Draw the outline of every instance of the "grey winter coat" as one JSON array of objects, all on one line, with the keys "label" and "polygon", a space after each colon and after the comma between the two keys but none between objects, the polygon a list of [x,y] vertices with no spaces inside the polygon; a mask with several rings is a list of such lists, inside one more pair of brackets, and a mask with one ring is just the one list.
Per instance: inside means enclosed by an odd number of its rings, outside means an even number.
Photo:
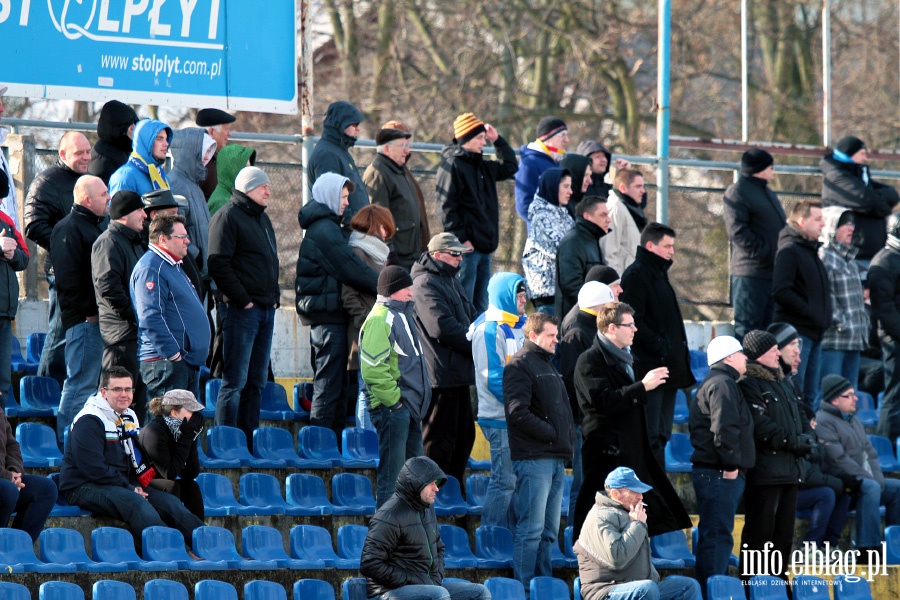
[{"label": "grey winter coat", "polygon": [[208,235],[210,220],[210,214],[206,198],[200,186],[200,182],[205,181],[208,169],[202,165],[202,152],[204,129],[192,128],[181,129],[173,139],[170,148],[174,161],[174,167],[168,174],[172,193],[187,198],[187,208],[183,211],[187,224],[187,230],[191,241],[188,250],[200,268],[201,276],[205,278],[208,272],[208,252],[209,248]]}]

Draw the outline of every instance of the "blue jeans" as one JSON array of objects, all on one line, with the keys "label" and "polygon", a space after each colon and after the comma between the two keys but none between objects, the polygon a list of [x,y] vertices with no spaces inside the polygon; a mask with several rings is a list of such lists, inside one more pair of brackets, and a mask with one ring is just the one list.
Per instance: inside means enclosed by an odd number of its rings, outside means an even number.
[{"label": "blue jeans", "polygon": [[103,344],[98,323],[85,321],[68,328],[65,333],[65,351],[67,374],[62,390],[57,420],[57,435],[61,445],[64,440],[64,435],[90,395],[97,391],[99,383],[102,363]]},{"label": "blue jeans", "polygon": [[313,395],[310,413],[310,424],[331,429],[335,432],[339,447],[341,443],[341,433],[344,427],[346,418],[348,385],[347,364],[348,351],[347,328],[346,324],[318,324],[310,326],[310,343],[311,355],[314,365]]},{"label": "blue jeans", "polygon": [[259,426],[261,395],[266,385],[274,325],[275,308],[260,306],[254,303],[249,309],[227,305],[224,315],[223,338],[223,379],[216,406],[216,424],[238,427],[245,433],[248,448],[252,449],[253,431]]},{"label": "blue jeans", "polygon": [[416,585],[408,585],[390,591],[375,597],[380,600],[491,600],[491,594],[484,585],[476,583],[468,583],[446,582],[440,586]]},{"label": "blue jeans", "polygon": [[681,576],[670,576],[658,583],[648,580],[635,581],[617,585],[608,592],[606,598],[612,600],[699,600],[701,596],[701,589],[699,583],[692,578]]},{"label": "blue jeans", "polygon": [[463,255],[458,276],[463,287],[470,301],[474,304],[476,311],[479,315],[487,309],[488,303],[487,287],[491,274],[492,255],[474,251]]},{"label": "blue jeans", "polygon": [[357,370],[358,391],[356,409],[356,417],[357,427],[374,431],[375,429],[370,414],[367,398],[365,392],[365,385],[362,379],[361,370]]},{"label": "blue jeans", "polygon": [[[11,324],[12,320],[9,318],[0,318],[0,397],[13,394],[11,365],[13,337]],[[2,406],[5,406],[5,402],[1,402]]]},{"label": "blue jeans", "polygon": [[821,342],[815,342],[804,336],[800,336],[801,344],[801,361],[796,376],[804,395],[804,401],[814,412],[818,409],[821,380],[821,363],[822,349]]},{"label": "blue jeans", "polygon": [[575,425],[576,438],[576,442],[572,465],[573,478],[569,498],[569,509],[567,517],[567,524],[573,524],[575,520],[575,507],[577,503],[577,498],[581,488],[583,480],[582,461],[583,430],[581,424]]},{"label": "blue jeans", "polygon": [[141,361],[140,366],[141,376],[146,387],[149,400],[162,396],[168,391],[175,389],[184,389],[192,392],[199,400],[199,367],[194,367],[183,360],[173,361],[166,359],[151,361]]},{"label": "blue jeans", "polygon": [[812,488],[799,489],[797,499],[797,510],[811,510],[809,525],[804,541],[814,542],[819,545],[827,541],[831,543],[832,547],[836,547],[848,518],[849,506],[851,498],[848,494],[842,493],[836,497],[833,489],[827,486],[821,486]]},{"label": "blue jeans", "polygon": [[66,378],[65,333],[62,326],[61,313],[58,304],[55,283],[55,275],[47,274],[48,290],[48,300],[49,316],[48,329],[41,355],[38,371],[38,376],[53,377],[62,387]]},{"label": "blue jeans", "polygon": [[733,546],[732,534],[735,514],[745,486],[745,477],[741,474],[734,480],[725,479],[721,470],[699,469],[695,467],[692,472],[692,481],[698,503],[698,542],[696,550],[696,577],[702,590],[706,588],[707,579],[714,575],[727,575],[729,562]]},{"label": "blue jeans", "polygon": [[882,354],[884,361],[884,377],[885,391],[879,406],[879,419],[876,434],[883,435],[894,441],[900,434],[900,349],[895,341],[891,338],[885,336],[882,340]]},{"label": "blue jeans", "polygon": [[504,428],[489,427],[481,425],[481,429],[490,446],[491,466],[491,473],[481,518],[481,525],[501,526],[515,532],[515,515],[513,501],[516,485],[516,477],[510,455],[508,430]]},{"label": "blue jeans", "polygon": [[857,351],[844,351],[823,349],[821,354],[820,369],[820,380],[830,374],[837,374],[847,379],[855,390],[858,389],[858,382],[861,354]]},{"label": "blue jeans", "polygon": [[539,458],[537,459],[512,461],[516,479],[515,505],[517,524],[514,534],[514,549],[513,560],[514,576],[529,591],[531,580],[536,576],[552,576],[551,549],[557,542],[560,520],[562,494],[564,487],[564,460],[560,458]]},{"label": "blue jeans", "polygon": [[22,479],[24,486],[21,490],[9,480],[0,478],[0,526],[6,527],[13,512],[17,513],[11,527],[22,530],[29,534],[33,541],[37,540],[44,527],[45,522],[54,506],[57,498],[57,486],[51,479],[35,475],[23,474]]},{"label": "blue jeans", "polygon": [[376,509],[389,499],[396,489],[397,477],[407,459],[423,455],[423,447],[421,422],[413,418],[407,406],[403,404],[398,408],[391,408],[381,405],[372,410],[371,417],[378,435],[379,455],[380,460],[377,469],[377,484]]},{"label": "blue jeans", "polygon": [[886,521],[888,526],[900,524],[900,480],[896,479],[886,478],[883,491],[877,481],[863,478],[856,504],[856,548],[880,546],[882,539],[882,531],[879,507],[883,504],[886,508]]},{"label": "blue jeans", "polygon": [[774,301],[771,296],[772,286],[771,279],[753,277],[731,276],[731,299],[733,308],[735,335],[740,341],[750,331],[756,329],[764,330],[772,321],[774,306]]}]

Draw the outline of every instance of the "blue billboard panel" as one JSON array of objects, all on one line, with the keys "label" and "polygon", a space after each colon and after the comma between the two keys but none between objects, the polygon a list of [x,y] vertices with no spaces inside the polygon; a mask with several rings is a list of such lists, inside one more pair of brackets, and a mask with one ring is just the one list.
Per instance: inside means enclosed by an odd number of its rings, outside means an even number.
[{"label": "blue billboard panel", "polygon": [[295,16],[295,0],[0,0],[0,84],[9,86],[9,95],[92,101],[115,99],[129,103],[229,109],[293,114],[297,112],[297,81]]}]

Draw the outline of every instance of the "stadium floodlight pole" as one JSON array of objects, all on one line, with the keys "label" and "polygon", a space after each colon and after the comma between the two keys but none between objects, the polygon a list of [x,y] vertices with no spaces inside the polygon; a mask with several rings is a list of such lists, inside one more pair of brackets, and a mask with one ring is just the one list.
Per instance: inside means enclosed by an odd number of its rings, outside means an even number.
[{"label": "stadium floodlight pole", "polygon": [[822,44],[823,66],[823,146],[831,146],[831,129],[832,125],[831,118],[832,99],[831,70],[831,45],[830,16],[831,0],[823,0],[822,15]]},{"label": "stadium floodlight pole", "polygon": [[658,7],[658,61],[657,136],[657,193],[656,220],[664,224],[668,222],[668,174],[670,121],[670,77],[671,37],[671,0],[659,0]]},{"label": "stadium floodlight pole", "polygon": [[749,139],[749,95],[748,40],[749,0],[741,0],[741,95],[742,141],[747,142]]}]

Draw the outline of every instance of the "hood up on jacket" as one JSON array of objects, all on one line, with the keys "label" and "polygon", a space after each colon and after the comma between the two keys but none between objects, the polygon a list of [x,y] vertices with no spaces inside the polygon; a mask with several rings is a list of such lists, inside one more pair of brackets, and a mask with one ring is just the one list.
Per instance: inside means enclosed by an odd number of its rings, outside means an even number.
[{"label": "hood up on jacket", "polygon": [[338,174],[329,172],[322,175],[314,182],[312,189],[312,196],[313,200],[328,207],[335,214],[339,216],[343,213],[340,209],[341,199],[341,192],[346,182],[350,181],[348,178]]},{"label": "hood up on jacket", "polygon": [[822,209],[824,221],[824,225],[820,239],[824,242],[824,247],[832,247],[836,244],[835,236],[841,217],[846,213],[853,215],[853,211],[845,207],[837,206],[829,206]]},{"label": "hood up on jacket", "polygon": [[467,339],[471,340],[477,327],[486,321],[491,321],[510,326],[515,330],[523,327],[527,319],[526,315],[519,315],[516,297],[518,289],[521,285],[524,292],[524,278],[517,273],[507,272],[497,272],[489,280],[488,287],[489,305],[486,311],[477,317],[475,321],[471,324],[467,333]]},{"label": "hood up on jacket", "polygon": [[535,197],[540,198],[555,206],[559,206],[559,188],[561,180],[566,176],[571,177],[571,173],[568,169],[558,168],[552,168],[545,171],[541,175],[538,188]]},{"label": "hood up on jacket", "polygon": [[576,153],[589,158],[592,153],[601,152],[607,157],[607,163],[606,170],[602,173],[596,172],[592,173],[592,178],[598,178],[602,181],[611,168],[611,152],[606,149],[604,145],[597,141],[589,141],[580,142],[576,149]]},{"label": "hood up on jacket", "polygon": [[575,153],[567,153],[560,163],[560,168],[567,169],[571,173],[573,194],[569,201],[573,205],[583,199],[582,185],[585,173],[587,169],[591,164],[591,160],[586,156]]},{"label": "hood up on jacket", "polygon": [[206,178],[208,169],[202,164],[205,130],[198,128],[190,127],[179,130],[179,135],[172,141],[169,149],[173,157],[173,169],[181,173],[189,180],[198,183]]},{"label": "hood up on jacket", "polygon": [[102,107],[98,120],[97,130],[99,139],[107,142],[122,151],[127,153],[132,151],[132,139],[128,137],[127,132],[131,125],[137,124],[139,120],[136,113],[132,107],[117,100],[111,100]]},{"label": "hood up on jacket", "polygon": [[255,163],[257,158],[257,152],[251,148],[237,144],[228,144],[223,148],[219,149],[216,157],[218,181],[216,192],[221,192],[226,194],[230,198],[233,192],[236,178],[241,169],[247,166],[247,161],[252,167]]},{"label": "hood up on jacket", "polygon": [[430,458],[423,456],[411,458],[405,462],[398,476],[395,489],[398,495],[408,502],[415,510],[420,511],[427,509],[430,505],[421,499],[421,492],[429,484],[436,482],[439,488],[443,486],[447,478],[439,466]]},{"label": "hood up on jacket", "polygon": [[325,118],[323,122],[323,128],[338,140],[344,147],[349,149],[355,145],[357,139],[345,134],[343,130],[350,125],[355,124],[361,124],[364,120],[363,114],[356,106],[349,102],[345,101],[337,101],[330,104],[326,112]]},{"label": "hood up on jacket", "polygon": [[149,119],[140,120],[134,130],[134,136],[132,148],[133,152],[138,154],[147,164],[155,164],[159,166],[163,165],[165,161],[156,160],[152,155],[152,147],[156,137],[160,131],[165,130],[169,144],[171,145],[174,137],[172,128],[158,120]]}]

